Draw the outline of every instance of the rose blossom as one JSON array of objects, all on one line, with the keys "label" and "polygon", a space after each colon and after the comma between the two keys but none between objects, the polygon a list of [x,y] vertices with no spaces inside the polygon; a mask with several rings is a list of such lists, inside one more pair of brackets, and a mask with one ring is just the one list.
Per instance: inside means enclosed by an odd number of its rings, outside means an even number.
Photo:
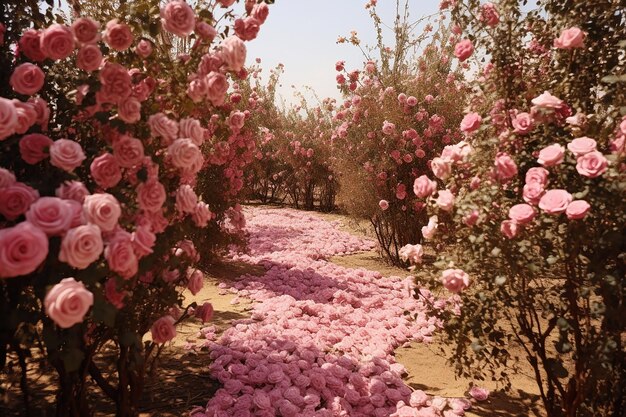
[{"label": "rose blossom", "polygon": [[103,39],[108,46],[113,49],[119,51],[123,51],[129,48],[134,40],[129,26],[124,23],[119,23],[118,19],[112,19],[106,24],[106,28],[104,32]]},{"label": "rose blossom", "polygon": [[47,127],[49,119],[50,114],[50,110],[46,101],[39,97],[32,97],[28,99],[28,103],[32,104],[32,106],[37,114],[36,123],[41,126],[42,131],[47,131]]},{"label": "rose blossom", "polygon": [[234,30],[236,35],[241,39],[245,41],[250,41],[256,38],[260,29],[260,22],[253,17],[249,17],[242,19],[236,19],[234,23]]},{"label": "rose blossom", "polygon": [[205,77],[205,81],[207,89],[207,97],[211,103],[215,106],[220,106],[224,103],[229,84],[226,78],[223,74],[218,72],[212,71]]},{"label": "rose blossom", "polygon": [[589,211],[591,207],[587,201],[583,200],[573,200],[567,207],[565,212],[568,219],[572,220],[576,220],[581,219],[585,217]]},{"label": "rose blossom", "polygon": [[49,58],[54,60],[58,60],[66,58],[71,54],[74,49],[74,41],[72,32],[68,27],[58,24],[53,24],[42,31],[40,35],[40,48],[42,53]]},{"label": "rose blossom", "polygon": [[138,139],[125,135],[121,135],[113,144],[113,154],[121,167],[126,168],[130,168],[142,164],[144,157],[144,148],[142,142]]},{"label": "rose blossom", "polygon": [[137,188],[138,201],[140,209],[150,212],[155,212],[160,211],[167,198],[165,187],[158,180],[149,180],[141,184]]},{"label": "rose blossom", "polygon": [[561,49],[565,49],[582,48],[584,44],[585,34],[582,30],[577,27],[573,27],[568,29],[563,30],[558,38],[554,40],[554,47]]},{"label": "rose blossom", "polygon": [[512,124],[515,133],[522,134],[526,134],[530,132],[534,129],[534,121],[532,117],[529,113],[525,112],[521,112],[516,114],[514,118],[512,118]]},{"label": "rose blossom", "polygon": [[495,27],[500,21],[498,12],[495,5],[492,3],[486,3],[481,7],[480,20],[490,27]]},{"label": "rose blossom", "polygon": [[148,120],[148,124],[150,128],[151,135],[155,137],[163,137],[165,144],[169,144],[175,139],[177,135],[179,130],[179,126],[177,122],[168,118],[165,114],[161,113],[157,113],[150,116]]},{"label": "rose blossom", "polygon": [[532,100],[532,104],[540,108],[550,110],[555,110],[560,108],[563,106],[564,102],[556,97],[552,95],[546,90],[544,93],[537,97]]},{"label": "rose blossom", "polygon": [[196,146],[201,146],[204,142],[204,137],[205,129],[201,126],[199,120],[192,118],[186,118],[181,120],[179,124],[180,130],[180,137],[186,138],[190,138]]},{"label": "rose blossom", "polygon": [[87,221],[96,225],[99,226],[102,231],[107,232],[113,231],[117,225],[119,217],[121,216],[121,208],[119,203],[113,195],[105,193],[97,193],[95,194],[86,196],[83,204],[83,208]]},{"label": "rose blossom", "polygon": [[565,152],[565,148],[558,144],[553,144],[542,149],[539,153],[538,157],[537,162],[547,167],[552,167],[563,162]]},{"label": "rose blossom", "polygon": [[45,260],[48,254],[49,243],[46,234],[28,221],[17,224],[17,226],[0,229],[0,278],[7,278],[30,274],[38,268],[41,263]]},{"label": "rose blossom", "polygon": [[0,140],[3,140],[14,133],[18,123],[18,117],[16,108],[14,103],[10,100],[0,97]]},{"label": "rose blossom", "polygon": [[518,169],[516,164],[512,158],[506,153],[500,151],[497,155],[494,162],[495,166],[495,172],[496,178],[502,181],[508,180],[514,177],[518,173]]},{"label": "rose blossom", "polygon": [[16,99],[13,100],[16,109],[18,118],[17,123],[15,127],[15,133],[22,134],[26,132],[36,121],[37,117],[37,113],[35,109],[33,104],[28,102],[22,102]]},{"label": "rose blossom", "polygon": [[414,183],[413,190],[415,194],[418,198],[424,198],[429,196],[433,194],[437,187],[437,183],[429,179],[426,175],[422,175],[416,179]]},{"label": "rose blossom", "polygon": [[251,16],[258,20],[261,24],[265,23],[266,20],[269,14],[269,8],[267,4],[265,3],[258,3],[254,5],[254,6],[251,13]]},{"label": "rose blossom", "polygon": [[470,280],[469,275],[460,269],[446,269],[442,273],[441,281],[445,288],[452,292],[457,293],[468,287],[470,284]]},{"label": "rose blossom", "polygon": [[68,264],[77,269],[85,269],[98,259],[103,251],[103,243],[100,229],[97,225],[91,224],[83,225],[70,229],[63,237],[61,244],[61,249],[59,255],[59,260]]},{"label": "rose blossom", "polygon": [[212,214],[207,203],[199,202],[196,206],[192,214],[192,220],[196,226],[203,228],[207,226],[208,222],[212,218]]},{"label": "rose blossom", "polygon": [[200,306],[195,308],[194,313],[195,317],[199,318],[203,323],[205,323],[211,320],[213,316],[214,310],[212,305],[210,302],[206,302]]},{"label": "rose blossom", "polygon": [[7,187],[15,183],[16,183],[16,178],[14,174],[10,171],[4,168],[0,167],[0,189],[3,188]]},{"label": "rose blossom", "polygon": [[71,26],[71,30],[73,34],[74,38],[78,43],[85,44],[94,44],[99,40],[100,36],[100,24],[92,19],[88,17],[81,17],[76,19]]},{"label": "rose blossom", "polygon": [[92,177],[97,184],[104,189],[115,187],[122,178],[121,170],[117,160],[111,153],[106,153],[95,158],[90,166],[90,172]]},{"label": "rose blossom", "polygon": [[133,249],[132,238],[131,234],[122,230],[118,230],[108,243],[104,251],[104,255],[111,270],[117,273],[125,279],[131,279],[138,271],[138,259]]},{"label": "rose blossom", "polygon": [[520,226],[522,225],[518,224],[515,220],[506,220],[501,223],[500,231],[503,234],[509,239],[512,239],[516,237],[520,231],[521,227]]},{"label": "rose blossom", "polygon": [[196,269],[192,272],[188,274],[187,287],[193,295],[196,295],[203,287],[204,276],[202,272]]},{"label": "rose blossom", "polygon": [[60,198],[68,200],[73,200],[83,204],[84,198],[90,194],[86,187],[82,182],[78,181],[66,181],[58,187],[55,191],[55,195]]},{"label": "rose blossom", "polygon": [[470,389],[469,394],[470,396],[478,401],[485,401],[488,397],[490,393],[489,389],[478,387],[479,386],[474,386]]},{"label": "rose blossom", "polygon": [[583,155],[596,150],[597,143],[594,139],[586,137],[580,137],[582,138],[577,138],[571,141],[567,146],[568,150],[570,150],[577,158]]},{"label": "rose blossom", "polygon": [[45,76],[42,70],[36,65],[29,63],[24,63],[17,66],[14,70],[10,78],[9,82],[14,91],[19,94],[28,95],[34,95],[44,86]]},{"label": "rose blossom", "polygon": [[230,71],[240,72],[244,65],[246,57],[246,47],[243,41],[238,36],[230,36],[222,41],[220,45],[221,56]]},{"label": "rose blossom", "polygon": [[245,122],[245,115],[243,112],[239,111],[232,111],[228,119],[228,125],[232,132],[236,133],[240,131],[243,127]]},{"label": "rose blossom", "polygon": [[179,0],[171,0],[166,5],[161,7],[160,12],[161,21],[164,29],[180,37],[186,37],[194,30],[195,22],[195,15],[193,10],[185,1]]},{"label": "rose blossom", "polygon": [[189,214],[193,213],[196,208],[198,198],[191,186],[184,184],[179,187],[176,193],[176,207],[178,211]]},{"label": "rose blossom", "polygon": [[100,71],[99,76],[101,87],[96,96],[97,103],[117,103],[131,94],[132,90],[132,86],[131,77],[126,68],[121,65],[109,62],[107,62]]},{"label": "rose blossom", "polygon": [[141,57],[146,58],[151,55],[151,54],[153,50],[152,44],[149,40],[143,39],[141,39],[138,43],[135,48],[135,53]]},{"label": "rose blossom", "polygon": [[465,39],[457,43],[454,50],[454,55],[462,62],[471,56],[474,51],[474,47],[471,40]]},{"label": "rose blossom", "polygon": [[20,155],[25,162],[32,165],[39,163],[48,157],[48,150],[53,142],[49,137],[38,133],[34,133],[23,136],[20,140],[19,145]]},{"label": "rose blossom", "polygon": [[195,27],[195,31],[197,35],[206,40],[211,41],[217,36],[217,30],[212,26],[206,22],[202,21],[197,21]]},{"label": "rose blossom", "polygon": [[433,238],[437,228],[438,228],[438,217],[436,216],[431,216],[427,225],[422,227],[421,230],[423,237],[428,240]]},{"label": "rose blossom", "polygon": [[469,133],[473,132],[480,127],[482,119],[478,113],[472,112],[465,115],[460,125],[461,132]]},{"label": "rose blossom", "polygon": [[380,200],[379,203],[379,207],[384,211],[385,211],[389,208],[389,204],[387,200]]},{"label": "rose blossom", "polygon": [[419,244],[415,245],[407,244],[399,250],[398,254],[403,261],[407,261],[414,265],[422,262],[423,251],[423,247]]},{"label": "rose blossom", "polygon": [[537,183],[544,187],[547,183],[549,172],[545,168],[539,167],[533,167],[528,170],[525,176],[525,182],[528,184],[533,183]]},{"label": "rose blossom", "polygon": [[50,157],[50,163],[54,166],[71,173],[75,168],[79,167],[86,158],[86,157],[79,143],[68,139],[58,139],[51,144],[49,149]]},{"label": "rose blossom", "polygon": [[554,189],[546,192],[541,198],[539,202],[539,207],[547,213],[550,214],[559,214],[565,212],[567,207],[572,201],[572,195],[565,190],[561,189]]},{"label": "rose blossom", "polygon": [[39,198],[39,192],[23,183],[19,182],[16,182],[0,189],[0,213],[8,220],[15,220],[29,209],[31,204]]},{"label": "rose blossom", "polygon": [[527,224],[532,221],[536,214],[536,213],[533,207],[527,204],[518,204],[510,207],[508,214],[510,219],[521,225]]},{"label": "rose blossom", "polygon": [[149,226],[141,225],[136,228],[135,232],[132,233],[132,238],[131,238],[134,250],[134,251],[139,258],[146,256],[153,253],[153,248],[156,242],[156,235],[151,231]]},{"label": "rose blossom", "polygon": [[434,175],[438,178],[444,180],[451,175],[451,164],[447,161],[439,157],[435,157],[431,162],[431,169]]},{"label": "rose blossom", "polygon": [[82,204],[74,200],[64,200],[66,203],[70,212],[71,220],[70,228],[74,228],[84,224],[83,213],[83,209]]},{"label": "rose blossom", "polygon": [[49,236],[54,236],[59,235],[69,229],[72,219],[72,213],[65,201],[56,197],[42,197],[32,204],[26,214],[26,220],[30,222]]},{"label": "rose blossom", "polygon": [[164,343],[173,339],[176,335],[176,330],[174,326],[176,321],[172,316],[168,315],[155,321],[151,328],[151,333],[153,342],[159,344]]},{"label": "rose blossom", "polygon": [[451,191],[447,190],[441,190],[438,192],[438,196],[435,202],[442,210],[447,211],[451,211],[453,207],[454,203],[454,196]]},{"label": "rose blossom", "polygon": [[41,32],[34,29],[27,29],[22,35],[19,41],[19,52],[24,54],[28,58],[33,61],[40,62],[44,61],[46,57],[41,50],[41,46],[40,37]]},{"label": "rose blossom", "polygon": [[182,138],[174,141],[167,149],[168,154],[172,165],[184,171],[191,173],[196,173],[201,169],[204,162],[204,159],[200,150],[193,142],[192,139]]},{"label": "rose blossom", "polygon": [[2,23],[0,23],[0,46],[2,46],[3,45],[5,41],[4,37],[6,32],[6,26]]},{"label": "rose blossom", "polygon": [[82,46],[77,53],[76,62],[77,67],[87,72],[91,72],[99,69],[101,65],[103,60],[103,56],[100,48],[96,45],[91,44],[87,44]]},{"label": "rose blossom", "polygon": [[69,328],[84,321],[84,317],[89,309],[93,304],[94,298],[92,293],[86,288],[82,282],[78,282],[73,278],[64,278],[45,295],[44,304],[46,313],[60,328]]},{"label": "rose blossom", "polygon": [[608,161],[601,152],[596,151],[592,151],[581,156],[577,160],[576,169],[579,174],[586,177],[591,178],[595,178],[602,175],[607,171],[608,167]]}]

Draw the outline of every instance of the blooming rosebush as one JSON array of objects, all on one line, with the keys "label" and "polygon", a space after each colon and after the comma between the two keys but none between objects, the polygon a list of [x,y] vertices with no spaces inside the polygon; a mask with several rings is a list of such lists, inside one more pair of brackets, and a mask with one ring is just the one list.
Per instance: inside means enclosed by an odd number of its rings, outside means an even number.
[{"label": "blooming rosebush", "polygon": [[[450,10],[463,38],[456,47],[459,61],[484,57],[485,64],[476,62],[477,75],[471,77],[474,94],[461,126],[470,149],[463,166],[431,164],[432,174],[442,179],[449,194],[441,194],[429,207],[429,213],[439,215],[439,229],[422,231],[438,242],[452,239],[455,244],[439,255],[434,267],[444,271],[424,280],[460,295],[463,304],[460,311],[444,313],[447,339],[456,346],[453,359],[460,374],[471,376],[491,370],[491,377],[506,379],[507,365],[514,367],[516,359],[509,346],[519,343],[535,373],[539,390],[549,416],[612,416],[624,409],[624,333],[626,326],[624,305],[625,267],[623,247],[626,215],[624,202],[626,99],[623,75],[626,71],[623,31],[626,22],[623,10],[613,2],[575,3],[541,0],[534,11],[522,10],[519,2],[501,1],[493,4],[471,1],[441,1],[442,10]],[[421,181],[415,192],[425,194],[428,183]],[[450,217],[441,217],[441,210],[449,210]],[[454,227],[441,228],[443,221]]]},{"label": "blooming rosebush", "polygon": [[[136,415],[145,373],[163,344],[176,336],[175,325],[192,311],[204,322],[213,314],[209,303],[195,309],[184,306],[182,292],[187,288],[195,295],[203,285],[202,269],[245,221],[237,201],[244,184],[244,169],[255,158],[255,137],[245,126],[246,115],[230,106],[229,84],[245,77],[246,41],[254,39],[267,16],[267,4],[247,2],[243,17],[228,9],[196,9],[182,0],[173,0],[160,4],[153,1],[122,3],[118,10],[102,2],[71,2],[74,13],[70,22],[34,1],[2,3],[0,61],[3,69],[0,90],[0,314],[3,318],[0,328],[0,362],[4,367],[7,348],[21,359],[23,375],[28,378],[24,358],[43,340],[41,352],[59,375],[58,415],[90,415],[86,381],[88,374],[116,404],[118,416]],[[105,348],[116,353],[116,378],[104,377],[98,363]],[[83,13],[86,9],[95,13],[90,18]]]}]

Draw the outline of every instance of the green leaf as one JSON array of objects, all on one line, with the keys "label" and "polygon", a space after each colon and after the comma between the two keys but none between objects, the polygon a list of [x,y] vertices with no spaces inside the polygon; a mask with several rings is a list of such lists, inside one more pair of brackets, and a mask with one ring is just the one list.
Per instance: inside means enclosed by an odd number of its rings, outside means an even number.
[{"label": "green leaf", "polygon": [[97,297],[95,300],[94,305],[92,310],[92,314],[93,320],[98,321],[103,323],[107,326],[111,328],[115,326],[115,321],[117,313],[117,309],[112,305],[107,302],[103,298]]},{"label": "green leaf", "polygon": [[79,349],[75,348],[71,348],[64,351],[61,356],[64,364],[65,370],[69,373],[74,372],[79,370],[84,358],[84,353]]}]

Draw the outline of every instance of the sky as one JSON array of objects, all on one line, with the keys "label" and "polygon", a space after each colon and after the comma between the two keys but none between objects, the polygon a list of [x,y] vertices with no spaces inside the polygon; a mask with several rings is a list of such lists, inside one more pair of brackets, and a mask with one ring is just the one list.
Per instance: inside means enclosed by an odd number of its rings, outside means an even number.
[{"label": "sky", "polygon": [[[349,37],[351,31],[356,30],[363,44],[375,45],[375,30],[368,10],[365,9],[366,0],[277,0],[270,8],[270,13],[257,38],[248,43],[248,62],[252,62],[256,58],[261,58],[261,65],[264,69],[266,79],[270,69],[281,63],[285,66],[279,91],[287,103],[296,103],[291,85],[295,85],[302,92],[304,86],[312,87],[320,98],[328,97],[341,98],[335,82],[335,63],[340,60],[346,61],[346,69],[361,68],[365,59],[358,47],[348,44],[336,44],[337,38],[341,36]],[[410,21],[413,22],[426,15],[430,15],[438,11],[439,0],[408,0],[410,5]],[[384,23],[392,27],[395,15],[396,0],[378,0],[377,11]]]}]

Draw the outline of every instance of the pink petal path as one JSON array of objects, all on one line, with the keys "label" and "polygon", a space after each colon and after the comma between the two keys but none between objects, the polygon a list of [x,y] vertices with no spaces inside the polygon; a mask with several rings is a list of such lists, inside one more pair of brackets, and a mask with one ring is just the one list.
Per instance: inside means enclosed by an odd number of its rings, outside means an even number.
[{"label": "pink petal path", "polygon": [[[216,340],[213,328],[202,329],[205,337],[201,344],[210,350],[210,373],[224,385],[204,408],[192,412],[193,417],[212,416],[451,416],[462,415],[469,402],[462,400],[427,396],[423,391],[414,391],[402,381],[404,367],[394,361],[394,349],[412,340],[429,341],[437,326],[436,319],[426,316],[423,301],[413,298],[411,278],[383,277],[379,272],[341,267],[326,260],[332,256],[349,254],[373,249],[374,242],[340,231],[337,222],[330,222],[308,213],[289,209],[247,208],[245,212],[250,243],[244,251],[232,250],[233,259],[264,266],[267,272],[262,276],[243,275],[230,285],[220,284],[224,288],[254,301],[251,319],[239,320]],[[417,314],[417,320],[409,320],[406,311]]]}]

